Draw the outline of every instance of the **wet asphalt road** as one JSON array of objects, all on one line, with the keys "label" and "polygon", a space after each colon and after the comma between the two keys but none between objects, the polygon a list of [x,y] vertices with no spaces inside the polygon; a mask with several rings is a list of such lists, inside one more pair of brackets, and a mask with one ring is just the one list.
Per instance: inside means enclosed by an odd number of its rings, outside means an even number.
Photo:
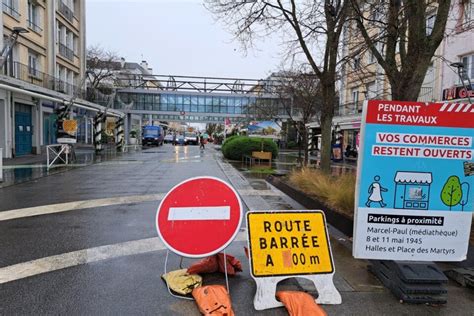
[{"label": "wet asphalt road", "polygon": [[[248,189],[250,184],[229,165],[221,166],[215,150],[209,147],[203,152],[196,146],[176,147],[167,145],[124,155],[116,159],[0,189],[0,315],[35,315],[52,314],[85,315],[200,315],[194,302],[171,297],[160,277],[164,270],[166,250],[158,239],[154,223],[159,198],[149,199],[150,195],[162,195],[178,183],[190,177],[209,175],[231,182],[236,189]],[[450,285],[450,304],[445,308],[401,304],[366,271],[366,261],[353,259],[349,248],[335,242],[333,236],[332,245],[336,268],[335,282],[343,297],[343,305],[323,306],[329,315],[400,315],[404,314],[431,315],[472,315],[474,295],[457,286]],[[237,315],[288,315],[283,308],[255,312],[252,304],[255,291],[255,283],[249,274],[248,261],[244,254],[245,239],[239,238],[228,247],[228,252],[241,260],[244,272],[230,279],[230,290],[233,306]],[[50,205],[51,210],[61,207],[55,204],[79,201],[97,201],[97,199],[109,199],[113,205],[80,207],[80,203],[65,212],[3,220],[1,215],[13,210]],[[268,196],[264,199],[275,209],[300,208],[292,204],[286,206],[279,196]],[[244,213],[248,209],[246,203],[252,203],[253,209],[265,209],[259,196],[244,198]],[[209,275],[204,278],[204,284],[224,284],[223,275]],[[171,254],[168,269],[179,269],[179,258]],[[145,197],[141,202],[120,202],[117,198],[137,197]],[[253,188],[267,189],[266,184],[252,179]],[[302,289],[292,280],[285,285],[289,289]],[[137,242],[141,247],[132,249],[128,242]],[[193,261],[185,258],[182,266],[186,267]],[[33,276],[23,277],[31,271]],[[102,249],[110,245],[116,248]],[[2,278],[12,279],[2,282]]]},{"label": "wet asphalt road", "polygon": [[[200,315],[194,302],[181,300],[171,297],[160,278],[164,267],[165,249],[151,252],[126,256],[118,256],[111,259],[77,265],[0,284],[0,314],[148,314],[171,315]],[[178,183],[190,177],[209,175],[229,181],[215,159],[216,151],[210,147],[202,151],[196,146],[165,146],[125,155],[117,159],[77,169],[0,189],[0,212],[39,206],[78,201],[165,193]],[[61,259],[62,254],[90,248],[157,237],[154,221],[159,200],[73,210],[66,212],[0,221],[0,268],[57,255]],[[255,286],[248,273],[244,272],[241,276],[231,279],[231,292],[236,302],[246,302],[234,307],[240,314],[254,313],[251,302]],[[243,252],[244,241],[234,241],[228,251],[238,257],[245,266],[247,262]],[[224,284],[223,276],[209,276],[208,284]],[[178,257],[171,255],[169,265],[170,269],[179,267]],[[261,313],[265,315],[286,314],[283,309]],[[186,259],[185,265],[192,261]]]}]

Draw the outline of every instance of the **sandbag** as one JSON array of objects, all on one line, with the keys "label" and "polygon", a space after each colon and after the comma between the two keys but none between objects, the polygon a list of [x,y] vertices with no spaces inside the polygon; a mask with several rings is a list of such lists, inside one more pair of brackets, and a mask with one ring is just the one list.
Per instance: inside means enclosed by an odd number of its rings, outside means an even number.
[{"label": "sandbag", "polygon": [[186,295],[192,292],[194,288],[198,287],[202,285],[202,277],[196,274],[191,274],[187,273],[186,269],[181,269],[179,270],[171,271],[161,276],[168,285],[171,290],[179,294]]},{"label": "sandbag", "polygon": [[[238,272],[242,272],[242,266],[240,261],[233,256],[227,254],[226,256],[227,266],[227,271],[228,275],[233,276]],[[224,263],[225,265],[224,258],[224,254],[220,252],[217,256],[218,260],[217,260],[219,268],[218,271],[224,273],[225,273],[225,268]]]},{"label": "sandbag", "polygon": [[283,303],[287,310],[290,316],[327,316],[326,312],[316,303],[314,298],[309,294],[304,292],[294,291],[277,291],[276,295],[277,299]]},{"label": "sandbag", "polygon": [[217,255],[212,255],[214,256],[207,257],[191,265],[186,271],[190,274],[195,274],[212,273],[217,272],[219,267],[217,260]]},{"label": "sandbag", "polygon": [[233,316],[235,315],[232,309],[230,297],[225,287],[221,285],[211,285],[195,288],[192,292],[192,296],[193,296],[200,311],[204,315],[212,315]]},{"label": "sandbag", "polygon": [[[224,253],[220,253],[215,255],[205,258],[193,264],[188,268],[187,272],[191,274],[198,274],[220,272],[225,273]],[[242,266],[240,261],[233,256],[226,254],[227,267],[227,271],[228,275],[233,276],[238,272],[242,272]]]}]

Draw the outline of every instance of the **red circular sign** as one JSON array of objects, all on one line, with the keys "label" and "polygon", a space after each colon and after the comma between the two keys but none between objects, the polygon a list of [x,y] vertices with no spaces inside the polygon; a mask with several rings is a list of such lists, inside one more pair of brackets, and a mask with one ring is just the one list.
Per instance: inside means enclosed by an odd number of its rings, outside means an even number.
[{"label": "red circular sign", "polygon": [[212,255],[224,249],[235,237],[239,230],[242,219],[242,204],[236,191],[227,183],[217,178],[211,177],[198,177],[185,180],[170,190],[161,202],[158,208],[155,222],[158,234],[169,250],[181,256],[198,258]]}]

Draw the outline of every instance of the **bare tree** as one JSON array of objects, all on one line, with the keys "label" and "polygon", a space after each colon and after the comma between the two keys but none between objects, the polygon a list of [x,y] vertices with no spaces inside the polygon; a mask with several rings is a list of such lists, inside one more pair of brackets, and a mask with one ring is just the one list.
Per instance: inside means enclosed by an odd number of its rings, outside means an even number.
[{"label": "bare tree", "polygon": [[87,99],[90,101],[95,101],[97,92],[108,95],[112,93],[113,88],[115,71],[121,68],[120,67],[119,58],[115,52],[105,50],[99,46],[92,46],[87,49],[86,63],[86,67],[90,75],[89,77],[90,81],[89,88],[87,95]]},{"label": "bare tree", "polygon": [[349,1],[339,0],[322,0],[318,1],[304,0],[245,0],[241,1],[229,0],[205,0],[207,7],[219,19],[245,44],[251,44],[254,37],[261,35],[265,36],[276,32],[291,37],[294,45],[291,47],[302,53],[309,64],[313,73],[319,80],[322,98],[320,122],[322,133],[321,168],[327,173],[330,169],[331,135],[332,121],[337,100],[336,93],[336,78],[338,62],[338,51],[341,34],[347,15],[347,10],[349,6]]},{"label": "bare tree", "polygon": [[284,74],[286,76],[277,77],[277,86],[276,90],[280,97],[280,111],[284,110],[290,121],[299,134],[299,149],[304,151],[303,165],[306,166],[309,160],[308,135],[308,131],[306,125],[312,122],[316,121],[320,123],[321,114],[323,106],[321,87],[319,78],[314,73],[306,72],[302,70]]},{"label": "bare tree", "polygon": [[393,100],[407,100],[412,101],[417,100],[425,76],[435,52],[443,38],[451,2],[450,0],[427,1],[423,0],[391,0],[387,1],[377,0],[350,0],[354,12],[352,18],[361,34],[352,38],[361,38],[363,42],[368,48],[385,72],[391,87],[391,95]]}]

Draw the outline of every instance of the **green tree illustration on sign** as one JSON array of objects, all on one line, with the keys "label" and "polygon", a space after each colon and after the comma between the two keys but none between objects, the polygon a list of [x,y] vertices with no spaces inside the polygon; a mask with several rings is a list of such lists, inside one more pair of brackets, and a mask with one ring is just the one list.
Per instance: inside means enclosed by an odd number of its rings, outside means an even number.
[{"label": "green tree illustration on sign", "polygon": [[450,176],[447,180],[442,189],[441,194],[441,199],[444,204],[448,206],[450,211],[453,206],[455,206],[460,203],[460,202],[462,198],[462,192],[461,183],[459,177],[455,176]]}]

